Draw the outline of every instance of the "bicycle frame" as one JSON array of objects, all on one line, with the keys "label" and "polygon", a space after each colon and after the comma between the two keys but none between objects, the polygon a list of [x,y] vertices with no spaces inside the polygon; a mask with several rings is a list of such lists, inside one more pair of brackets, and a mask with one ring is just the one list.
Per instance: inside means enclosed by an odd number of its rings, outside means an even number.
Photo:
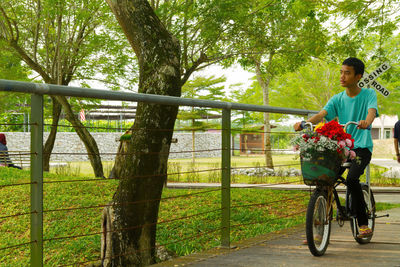
[{"label": "bicycle frame", "polygon": [[[337,180],[340,182],[331,187],[334,189],[331,193],[330,191],[332,190],[328,190],[328,199],[329,203],[331,202],[329,198],[331,194],[333,191],[338,210],[340,206],[340,209],[345,208],[344,212],[346,213],[344,217],[349,220],[352,218],[348,218],[347,214],[349,213],[348,201],[349,203],[348,199],[347,186],[346,189],[346,202],[345,206],[342,206],[339,199],[338,194],[335,188],[340,184],[345,184],[345,179],[341,177]],[[368,164],[366,168],[366,184],[368,187],[368,194],[372,193],[371,192],[370,181],[370,165]],[[349,125],[358,125],[358,122],[352,121],[350,121],[343,125],[342,125],[345,131]],[[308,128],[313,129],[313,127],[312,123],[308,122],[304,122],[301,127],[304,129],[306,127],[310,127]],[[371,126],[370,125],[367,129],[367,130],[371,130]],[[328,205],[328,208],[330,208],[331,205]]]},{"label": "bicycle frame", "polygon": [[[320,186],[317,190],[323,190],[327,192],[327,203],[328,203],[326,212],[327,216],[330,216],[330,210],[333,209],[333,203],[336,203],[337,213],[338,225],[343,226],[345,221],[353,221],[353,225],[355,222],[353,215],[352,217],[351,211],[349,205],[349,194],[346,187],[345,203],[343,206],[340,200],[339,195],[336,189],[338,185],[342,184],[346,185],[345,179],[339,176],[338,181],[335,185],[331,186]],[[369,195],[371,190],[370,187],[370,165],[368,165],[366,169],[366,185],[368,185],[368,193]],[[332,218],[327,217],[327,220],[331,220]]]},{"label": "bicycle frame", "polygon": [[[350,225],[353,237],[360,244],[364,244],[369,243],[372,237],[372,233],[368,235],[366,234],[361,235],[356,215],[352,211],[352,199],[348,191],[346,179],[342,177],[340,172],[337,172],[335,184],[324,185],[317,183],[317,186],[311,195],[307,210],[306,219],[306,231],[307,243],[311,253],[315,256],[323,256],[329,244],[329,239],[331,231],[331,225],[333,218],[333,208],[335,203],[337,207],[336,219],[340,227],[344,226],[344,221],[350,221]],[[375,211],[375,202],[373,193],[370,187],[371,182],[370,171],[370,167],[368,164],[366,168],[366,183],[360,183],[368,213],[368,226],[373,231],[375,226],[375,218],[377,218]],[[346,185],[346,198],[343,206],[340,200],[336,189],[341,184]],[[303,123],[302,128],[306,126],[313,130],[312,123]],[[347,169],[351,167],[351,163],[346,162],[341,166]],[[345,130],[348,125],[353,124],[357,125],[357,122],[349,122],[344,125]],[[335,177],[334,172],[330,177]]]}]

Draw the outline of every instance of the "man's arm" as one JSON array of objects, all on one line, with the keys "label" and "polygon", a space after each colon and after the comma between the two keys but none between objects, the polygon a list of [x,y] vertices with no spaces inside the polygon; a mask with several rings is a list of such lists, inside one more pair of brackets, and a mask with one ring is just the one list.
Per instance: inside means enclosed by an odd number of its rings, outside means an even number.
[{"label": "man's arm", "polygon": [[[328,114],[326,110],[322,109],[319,113],[314,115],[306,121],[309,122],[313,123],[311,124],[316,124],[321,121],[322,121],[324,117]],[[301,122],[297,122],[294,126],[295,131],[299,131],[302,130],[301,126]]]},{"label": "man's arm", "polygon": [[394,126],[394,145],[396,156],[398,163],[400,163],[399,145],[400,129],[400,124],[399,126],[400,121],[398,121]]},{"label": "man's arm", "polygon": [[400,163],[400,160],[399,147],[398,139],[396,138],[394,138],[394,146],[397,159],[398,163]]},{"label": "man's arm", "polygon": [[362,129],[366,129],[369,125],[371,125],[374,120],[376,116],[376,109],[374,108],[369,108],[368,111],[367,118],[364,120],[359,121],[359,123],[358,128]]}]

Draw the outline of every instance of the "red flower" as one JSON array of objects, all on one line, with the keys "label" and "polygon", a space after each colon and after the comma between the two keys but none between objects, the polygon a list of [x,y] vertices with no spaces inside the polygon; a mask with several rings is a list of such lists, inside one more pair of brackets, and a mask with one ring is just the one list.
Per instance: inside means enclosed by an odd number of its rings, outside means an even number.
[{"label": "red flower", "polygon": [[316,132],[331,139],[339,141],[347,139],[351,139],[351,135],[344,132],[343,128],[338,122],[334,121],[330,121],[322,126],[322,127],[316,130]]}]

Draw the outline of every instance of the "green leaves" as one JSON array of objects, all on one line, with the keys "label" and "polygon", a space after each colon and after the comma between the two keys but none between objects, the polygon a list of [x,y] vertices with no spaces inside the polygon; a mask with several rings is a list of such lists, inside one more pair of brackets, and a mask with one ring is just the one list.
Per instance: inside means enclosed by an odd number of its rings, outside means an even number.
[{"label": "green leaves", "polygon": [[[28,68],[22,64],[21,60],[17,57],[15,53],[6,49],[4,42],[0,41],[0,79],[13,80],[25,81],[29,81],[28,76],[30,72]],[[15,112],[23,112],[27,109],[23,107],[17,107],[17,105],[27,104],[29,100],[29,96],[25,94],[13,93],[13,94],[6,92],[0,92],[0,113],[8,113],[12,110]],[[3,123],[4,121],[4,116],[1,116]],[[12,116],[14,121],[16,116]]]},{"label": "green leaves", "polygon": [[[217,100],[222,101],[226,100],[223,83],[226,81],[226,77],[221,77],[217,78],[214,76],[206,77],[198,76],[184,84],[182,88],[182,97],[197,99],[212,100]],[[220,110],[207,109],[203,108],[188,108],[182,107],[178,114],[178,120],[190,120],[191,122],[189,126],[185,127],[178,127],[184,129],[185,128],[203,130],[208,129],[214,127],[219,127],[219,123],[213,122],[213,118],[219,118]]]},{"label": "green leaves", "polygon": [[136,70],[130,67],[135,66],[135,61],[126,39],[117,26],[115,19],[105,2],[100,0],[89,1],[85,0],[71,1],[73,0],[62,1],[58,0],[42,1],[29,0],[23,2],[15,0],[11,0],[1,6],[3,12],[0,16],[0,24],[5,25],[10,25],[10,27],[2,27],[0,31],[0,38],[9,47],[18,52],[18,56],[23,59],[30,68],[40,74],[43,80],[47,83],[68,85],[72,80],[84,79],[89,80],[99,80],[104,83],[117,86],[123,77],[122,84],[131,85],[136,82]]},{"label": "green leaves", "polygon": [[299,68],[297,71],[284,74],[274,81],[271,87],[271,104],[277,106],[288,106],[292,108],[297,108],[314,110],[318,110],[322,109],[330,98],[335,94],[343,90],[340,86],[339,81],[339,72],[337,64],[329,64],[321,60],[313,60],[308,64]]}]

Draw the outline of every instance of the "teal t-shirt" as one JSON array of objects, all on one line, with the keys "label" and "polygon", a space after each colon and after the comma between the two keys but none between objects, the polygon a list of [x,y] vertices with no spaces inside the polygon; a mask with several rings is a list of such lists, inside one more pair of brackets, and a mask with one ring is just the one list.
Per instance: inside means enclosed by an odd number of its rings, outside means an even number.
[{"label": "teal t-shirt", "polygon": [[[359,94],[353,98],[349,97],[345,91],[335,95],[330,99],[323,109],[327,111],[326,120],[330,121],[338,116],[340,125],[351,121],[359,122],[358,121],[367,119],[368,109],[372,108],[376,109],[376,117],[378,117],[377,98],[375,90],[368,88],[362,88]],[[356,125],[349,125],[347,128],[347,133],[351,134],[355,141],[354,148],[368,148],[372,154],[373,144],[370,130],[357,129]]]}]

